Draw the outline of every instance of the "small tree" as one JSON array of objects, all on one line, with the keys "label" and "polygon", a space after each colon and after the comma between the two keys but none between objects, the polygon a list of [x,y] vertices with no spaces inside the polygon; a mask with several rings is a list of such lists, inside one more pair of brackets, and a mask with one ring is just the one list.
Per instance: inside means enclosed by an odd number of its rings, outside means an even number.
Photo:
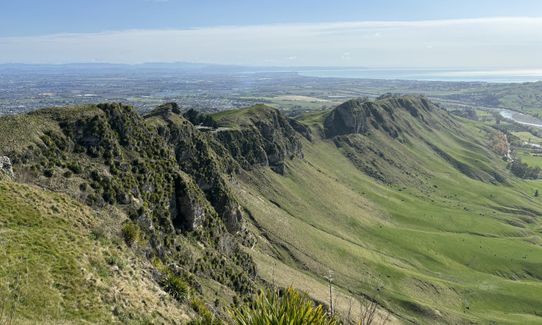
[{"label": "small tree", "polygon": [[537,188],[534,193],[534,196],[537,197],[539,196],[539,191]]}]

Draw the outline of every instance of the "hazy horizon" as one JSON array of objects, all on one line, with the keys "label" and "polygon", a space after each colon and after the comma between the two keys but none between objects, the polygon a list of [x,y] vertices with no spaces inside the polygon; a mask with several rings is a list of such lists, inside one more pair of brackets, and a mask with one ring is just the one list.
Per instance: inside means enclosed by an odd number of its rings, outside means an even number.
[{"label": "hazy horizon", "polygon": [[232,26],[171,30],[132,30],[92,33],[70,33],[36,36],[0,37],[0,63],[59,64],[77,62],[101,62],[135,64],[147,62],[204,62],[210,64],[258,66],[346,66],[412,68],[416,67],[483,68],[493,67],[508,68],[540,68],[538,53],[542,53],[542,18],[508,17],[494,18],[411,21],[369,21],[305,24],[281,24],[246,26]]},{"label": "hazy horizon", "polygon": [[542,67],[539,57],[542,49],[542,2],[530,0],[506,1],[499,0],[457,1],[453,4],[424,0],[386,0],[368,4],[364,1],[344,0],[338,6],[328,2],[303,0],[292,3],[283,0],[259,3],[243,0],[230,1],[226,3],[213,1],[155,0],[74,2],[62,0],[43,2],[35,0],[2,3],[0,10],[0,63],[51,64],[79,63],[84,62],[135,64],[150,62],[189,62],[209,64],[275,67],[356,67],[391,68],[538,69]]}]

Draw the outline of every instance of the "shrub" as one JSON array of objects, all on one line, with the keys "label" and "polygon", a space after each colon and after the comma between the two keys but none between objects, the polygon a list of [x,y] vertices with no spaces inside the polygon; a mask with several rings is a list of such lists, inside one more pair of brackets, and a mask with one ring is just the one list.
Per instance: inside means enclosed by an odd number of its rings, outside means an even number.
[{"label": "shrub", "polygon": [[230,309],[230,314],[235,324],[244,325],[250,324],[255,325],[273,324],[280,325],[300,325],[304,324],[325,325],[334,325],[339,323],[333,318],[328,316],[324,310],[322,305],[316,305],[304,294],[292,288],[288,288],[282,292],[272,291],[260,291],[255,300],[252,304],[246,304],[238,308]]},{"label": "shrub", "polygon": [[186,281],[181,277],[170,272],[169,271],[166,275],[163,285],[164,288],[168,293],[172,295],[172,297],[181,302],[185,301],[188,296],[189,292],[189,287]]},{"label": "shrub", "polygon": [[111,187],[106,187],[108,188],[104,188],[104,193],[103,191],[102,197],[104,200],[110,204],[114,204],[116,199],[116,191]]},{"label": "shrub", "polygon": [[122,270],[124,268],[125,264],[121,258],[116,255],[111,255],[106,257],[106,263],[111,266],[116,266],[120,269]]},{"label": "shrub", "polygon": [[218,324],[222,324],[220,320],[215,318],[214,314],[212,313],[201,299],[197,297],[191,298],[191,305],[194,310],[199,316],[200,318],[190,323],[191,325],[202,324],[209,325]]},{"label": "shrub", "polygon": [[75,162],[74,162],[67,164],[67,168],[71,170],[72,172],[76,174],[80,174],[82,171],[82,169],[79,163]]},{"label": "shrub", "polygon": [[[185,301],[189,294],[189,286],[183,277],[174,273],[165,265],[162,262],[159,258],[155,257],[151,259],[151,264],[160,272],[164,274],[160,282],[161,285],[172,297],[181,302]],[[197,300],[193,300],[193,302]]]},{"label": "shrub", "polygon": [[130,221],[123,224],[122,229],[122,235],[125,241],[128,246],[132,246],[138,239],[139,241],[140,234],[139,227],[134,223]]},{"label": "shrub", "polygon": [[93,227],[90,232],[89,237],[93,240],[103,240],[107,239],[107,232],[104,225],[102,223],[101,225]]}]

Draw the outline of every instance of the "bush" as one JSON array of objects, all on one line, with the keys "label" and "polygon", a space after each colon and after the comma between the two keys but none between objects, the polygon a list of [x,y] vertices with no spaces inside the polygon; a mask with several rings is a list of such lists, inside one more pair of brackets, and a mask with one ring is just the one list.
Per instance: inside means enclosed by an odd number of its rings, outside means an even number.
[{"label": "bush", "polygon": [[72,172],[76,174],[80,174],[82,171],[82,169],[79,163],[75,162],[74,162],[67,164],[67,168],[71,170]]},{"label": "bush", "polygon": [[116,255],[111,255],[106,257],[106,263],[111,266],[116,266],[120,269],[122,270],[124,268],[125,264],[121,258]]},{"label": "bush", "polygon": [[509,166],[511,172],[516,176],[525,179],[537,179],[539,175],[541,169],[538,167],[531,167],[526,164],[527,163],[522,163],[520,159],[515,159]]},{"label": "bush", "polygon": [[132,246],[138,239],[139,241],[140,233],[139,228],[136,223],[130,222],[126,222],[122,227],[122,235],[125,241],[128,246]]},{"label": "bush", "polygon": [[189,287],[186,281],[179,276],[169,272],[168,273],[165,278],[163,285],[164,289],[170,294],[172,295],[172,297],[181,302],[185,301],[188,296],[189,292]]},{"label": "bush", "polygon": [[247,304],[238,308],[230,309],[230,314],[235,324],[251,324],[256,325],[260,324],[293,325],[311,324],[318,325],[333,325],[338,324],[337,320],[328,316],[324,310],[322,305],[316,305],[304,294],[292,288],[288,288],[282,292],[272,291],[260,291],[255,300],[252,304]]},{"label": "bush", "polygon": [[96,226],[91,229],[89,237],[93,240],[103,240],[107,238],[107,235],[106,230],[103,224],[102,225]]},{"label": "bush", "polygon": [[54,171],[51,169],[45,169],[43,173],[45,177],[48,177],[49,178],[53,176],[54,175]]},{"label": "bush", "polygon": [[221,321],[215,317],[205,304],[200,298],[195,297],[191,299],[191,305],[195,312],[198,314],[200,318],[188,324],[192,325],[206,324],[205,325],[221,324]]}]

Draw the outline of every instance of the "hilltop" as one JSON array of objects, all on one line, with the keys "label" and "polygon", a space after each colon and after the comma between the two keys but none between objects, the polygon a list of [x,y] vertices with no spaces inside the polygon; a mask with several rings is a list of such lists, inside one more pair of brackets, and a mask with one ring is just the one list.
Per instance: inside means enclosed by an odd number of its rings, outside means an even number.
[{"label": "hilltop", "polygon": [[[293,119],[268,106],[259,105],[212,114],[185,110],[171,102],[142,115],[126,104],[114,103],[44,109],[21,115],[0,117],[0,156],[8,157],[14,174],[2,176],[0,196],[0,225],[16,245],[7,250],[0,274],[11,295],[19,295],[16,318],[22,321],[156,322],[189,319],[210,320],[213,315],[226,320],[228,307],[249,301],[257,289],[268,285],[292,286],[307,292],[315,301],[329,301],[325,275],[332,271],[337,311],[345,317],[350,303],[369,298],[378,303],[381,314],[391,313],[393,322],[416,323],[462,323],[494,321],[500,323],[537,323],[542,302],[536,294],[542,289],[540,221],[542,203],[532,195],[540,180],[524,180],[512,175],[502,153],[492,145],[501,132],[484,124],[459,118],[422,96],[385,95],[375,99],[352,99],[330,110],[304,114]],[[44,268],[27,272],[30,284],[45,277],[44,288],[12,289],[24,265],[18,262],[24,254]],[[60,300],[32,311],[33,300]],[[128,289],[121,304],[111,292]],[[133,295],[133,281],[146,295]],[[72,288],[85,288],[79,297]],[[80,313],[82,300],[89,313]],[[57,258],[43,259],[44,251]],[[57,240],[48,242],[39,232]]]}]

